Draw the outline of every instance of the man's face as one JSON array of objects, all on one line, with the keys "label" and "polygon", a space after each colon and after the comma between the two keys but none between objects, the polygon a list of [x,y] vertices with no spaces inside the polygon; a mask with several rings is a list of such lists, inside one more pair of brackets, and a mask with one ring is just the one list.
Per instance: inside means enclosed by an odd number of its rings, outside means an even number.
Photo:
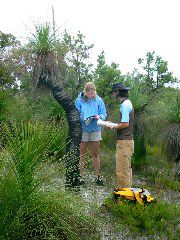
[{"label": "man's face", "polygon": [[114,91],[112,92],[113,98],[114,96],[117,100],[118,95],[118,91]]}]

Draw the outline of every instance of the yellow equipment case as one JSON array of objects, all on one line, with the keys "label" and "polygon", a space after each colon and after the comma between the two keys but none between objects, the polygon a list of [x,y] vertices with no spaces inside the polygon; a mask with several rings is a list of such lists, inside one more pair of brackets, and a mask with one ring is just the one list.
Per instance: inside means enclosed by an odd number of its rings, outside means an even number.
[{"label": "yellow equipment case", "polygon": [[140,203],[141,204],[147,203],[156,202],[156,199],[152,197],[151,196],[149,192],[145,189],[141,188],[123,188],[121,189],[114,189],[114,197],[117,201],[119,199],[122,204],[123,200],[123,199],[127,199],[136,202],[136,201]]}]

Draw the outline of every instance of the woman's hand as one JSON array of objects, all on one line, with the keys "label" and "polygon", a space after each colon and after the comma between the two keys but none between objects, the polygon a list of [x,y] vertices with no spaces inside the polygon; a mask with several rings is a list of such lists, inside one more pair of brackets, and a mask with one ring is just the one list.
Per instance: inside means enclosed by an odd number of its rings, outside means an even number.
[{"label": "woman's hand", "polygon": [[94,118],[98,120],[100,119],[100,116],[98,115]]},{"label": "woman's hand", "polygon": [[[111,128],[110,126],[106,125],[105,124],[105,129],[108,130],[112,129]],[[111,121],[106,121],[108,123]]]}]

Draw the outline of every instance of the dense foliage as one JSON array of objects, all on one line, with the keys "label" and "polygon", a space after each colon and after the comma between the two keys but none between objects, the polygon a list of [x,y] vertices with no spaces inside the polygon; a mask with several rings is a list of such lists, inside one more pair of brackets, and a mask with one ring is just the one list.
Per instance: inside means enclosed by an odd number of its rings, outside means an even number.
[{"label": "dense foliage", "polygon": [[[33,70],[40,68],[35,59],[35,53],[42,55],[49,51],[54,53],[61,78],[56,78],[56,84],[62,84],[69,96],[75,98],[79,92],[83,90],[83,85],[91,79],[95,82],[98,94],[104,99],[108,112],[108,120],[118,121],[119,104],[114,101],[109,92],[112,84],[123,80],[131,88],[130,98],[134,106],[136,115],[134,136],[135,142],[135,153],[133,159],[133,175],[140,174],[141,183],[146,178],[146,184],[156,191],[157,187],[161,189],[169,189],[176,192],[179,188],[179,175],[178,170],[180,154],[180,128],[179,89],[172,88],[171,83],[178,81],[168,69],[168,63],[153,52],[148,52],[145,58],[138,59],[143,72],[137,70],[122,76],[118,63],[107,64],[104,51],[98,56],[95,68],[90,63],[90,50],[94,47],[85,43],[85,37],[80,33],[73,37],[66,31],[54,41],[54,34],[49,23],[37,26],[35,30],[35,39],[31,36],[31,41],[27,44],[21,45],[14,36],[0,32],[0,138],[0,204],[1,208],[0,215],[0,239],[100,239],[98,226],[95,218],[99,221],[97,214],[100,210],[96,208],[95,213],[90,216],[83,200],[76,194],[64,189],[66,165],[66,151],[68,131],[67,117],[65,112],[48,88],[38,83],[36,87],[36,96],[34,97],[32,86]],[[113,205],[111,201],[107,200],[113,214],[121,217],[126,225],[132,223],[132,231],[138,232],[142,231],[146,234],[162,236],[166,234],[171,239],[176,239],[176,234],[172,229],[177,226],[177,213],[176,206],[160,203],[156,206],[132,206],[128,205],[124,207]],[[116,137],[114,132],[103,130],[103,138],[100,153],[102,161],[102,170],[107,180],[108,187],[113,188],[114,174],[115,143]],[[52,173],[52,168],[56,170],[56,174]],[[58,187],[53,185],[58,181]],[[162,229],[166,225],[166,232]],[[125,217],[128,212],[129,218]],[[136,184],[134,175],[134,185]]]}]

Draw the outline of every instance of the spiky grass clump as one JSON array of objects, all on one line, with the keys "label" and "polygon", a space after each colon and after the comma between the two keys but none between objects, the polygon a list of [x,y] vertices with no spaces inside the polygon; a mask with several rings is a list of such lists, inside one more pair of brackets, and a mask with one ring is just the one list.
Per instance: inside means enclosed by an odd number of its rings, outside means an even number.
[{"label": "spiky grass clump", "polygon": [[[155,145],[153,146],[147,145],[147,165],[145,169],[144,167],[142,174],[144,174],[138,177],[147,181],[142,184],[147,184],[147,187],[150,187],[156,190],[157,190],[161,189],[162,191],[169,190],[174,191],[178,191],[180,187],[180,183],[178,180],[178,175],[176,175],[176,170],[178,174],[178,166],[173,166],[175,165],[171,163],[173,162],[168,162],[165,157],[162,153],[161,146],[159,145]],[[177,193],[173,194],[175,199],[176,199]]]},{"label": "spiky grass clump", "polygon": [[35,26],[36,29],[36,33],[34,34],[33,35],[34,38],[30,39],[30,44],[36,52],[37,53],[41,54],[46,53],[53,50],[53,43],[54,45],[53,34],[51,32],[51,27],[49,23],[44,23],[46,24],[42,24]]},{"label": "spiky grass clump", "polygon": [[140,83],[136,82],[134,82],[132,87],[130,91],[130,99],[132,102],[133,106],[136,111],[140,111],[144,106],[145,105],[148,103],[150,97],[146,94],[145,93],[143,87]]},{"label": "spiky grass clump", "polygon": [[167,107],[168,113],[168,117],[169,123],[167,123],[164,133],[162,134],[163,138],[163,150],[166,154],[167,155],[167,159],[171,162],[178,162],[180,159],[180,93],[177,89],[177,92],[174,93],[173,97],[169,103],[168,104],[168,109]]},{"label": "spiky grass clump", "polygon": [[26,184],[26,179],[21,179],[20,183],[17,175],[17,170],[9,155],[6,154],[1,157],[1,169],[0,174],[1,178],[0,185],[0,202],[1,206],[0,217],[0,239],[6,240],[11,239],[11,240],[30,239],[85,239],[86,237],[89,239],[99,239],[98,229],[96,229],[94,219],[85,215],[82,211],[73,194],[62,192],[64,191],[52,192],[37,191],[35,188],[28,197],[24,198],[24,192],[22,188],[22,183]]},{"label": "spiky grass clump", "polygon": [[166,153],[168,161],[172,162],[176,162],[180,161],[180,123],[171,123],[166,129],[163,135],[163,143],[164,141],[163,147],[163,151]]},{"label": "spiky grass clump", "polygon": [[144,93],[144,90],[140,83],[136,82],[134,82],[132,88],[130,92],[130,98],[132,102],[135,111],[134,128],[134,154],[132,159],[132,163],[135,168],[136,166],[136,169],[140,169],[141,167],[146,165],[147,161],[146,160],[146,133],[145,135],[146,130],[143,117],[142,116],[145,109],[145,107],[148,103],[150,98],[147,94]]},{"label": "spiky grass clump", "polygon": [[172,123],[180,123],[180,91],[178,89],[174,92],[173,96],[172,100],[171,98],[170,106],[168,110],[169,110],[169,121]]},{"label": "spiky grass clump", "polygon": [[180,127],[179,116],[180,118],[179,90],[171,88],[162,88],[157,91],[157,93],[152,100],[146,107],[146,111],[143,113],[142,118],[145,124],[145,132],[146,142],[152,146],[155,144],[158,144],[167,156],[168,160],[174,162],[179,158],[179,144],[180,135],[179,131]]},{"label": "spiky grass clump", "polygon": [[18,181],[21,185],[21,189],[23,192],[25,198],[27,199],[36,186],[33,176],[37,167],[41,162],[48,146],[50,142],[49,137],[42,124],[34,124],[34,126],[31,122],[27,122],[19,125],[4,125],[5,130],[6,134],[6,144],[5,148],[11,152],[12,165],[16,171],[16,176]]},{"label": "spiky grass clump", "polygon": [[0,204],[1,208],[0,215],[0,238],[5,240],[32,239],[81,239],[85,239],[86,235],[90,239],[97,239],[98,234],[92,219],[83,214],[72,194],[66,194],[62,192],[46,191],[46,192],[40,187],[42,183],[38,177],[36,171],[44,158],[44,155],[48,148],[50,139],[48,133],[38,125],[33,126],[31,123],[27,123],[20,126],[11,126],[11,128],[6,127],[7,143],[6,148],[7,150],[1,153],[0,160]]}]

